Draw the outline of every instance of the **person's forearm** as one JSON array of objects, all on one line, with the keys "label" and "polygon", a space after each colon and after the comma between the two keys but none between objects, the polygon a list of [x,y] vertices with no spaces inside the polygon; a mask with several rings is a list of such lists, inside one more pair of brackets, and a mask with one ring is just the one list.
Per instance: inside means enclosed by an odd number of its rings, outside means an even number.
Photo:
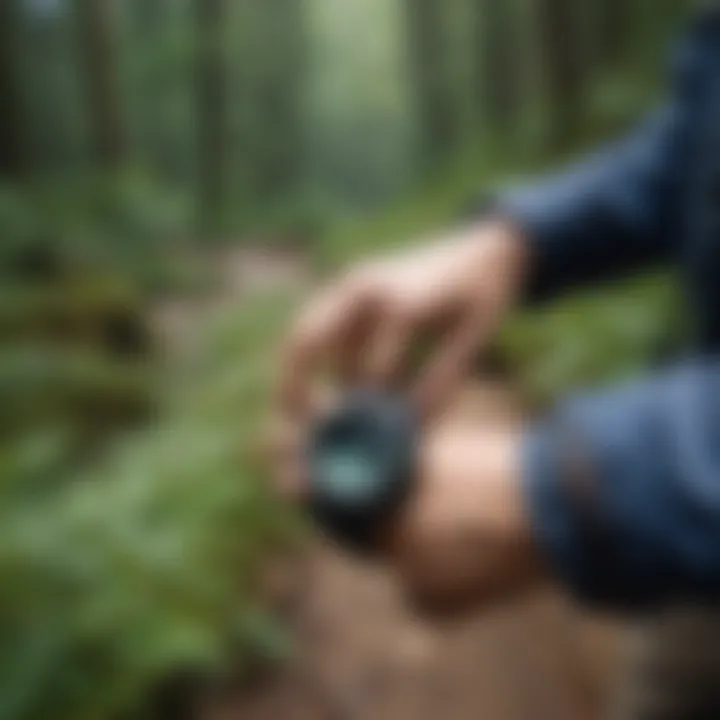
[{"label": "person's forearm", "polygon": [[535,540],[550,562],[557,578],[580,599],[604,605],[642,608],[677,601],[716,602],[720,597],[720,418],[720,364],[709,360],[692,363],[665,375],[613,392],[572,401],[551,419],[526,434],[524,480]]},{"label": "person's forearm", "polygon": [[718,602],[720,594],[720,361],[708,359],[695,361],[663,375],[608,392],[575,399],[561,406],[553,415],[523,429],[490,430],[474,422],[450,423],[431,431],[421,454],[418,492],[392,530],[387,548],[418,607],[451,615],[505,599],[546,579],[554,580],[580,601],[613,609],[646,610],[676,602]]},{"label": "person's forearm", "polygon": [[488,277],[503,277],[508,294],[520,298],[524,293],[524,288],[531,269],[533,250],[532,243],[519,224],[511,218],[499,214],[485,217],[470,224],[460,235],[460,241],[477,246],[477,252],[474,259],[477,277],[487,283]]},{"label": "person's forearm", "polygon": [[461,413],[454,413],[428,431],[420,450],[416,490],[398,517],[387,528],[382,545],[402,579],[406,594],[415,609],[434,620],[454,618],[490,605],[507,601],[549,579],[540,548],[535,538],[522,482],[522,432],[516,424],[487,417],[488,411],[474,406],[485,404],[476,399],[473,408]]},{"label": "person's forearm", "polygon": [[557,295],[570,288],[601,280],[608,280],[655,263],[672,260],[677,248],[681,194],[679,190],[686,158],[683,150],[687,131],[684,113],[672,103],[653,115],[631,136],[602,150],[571,168],[524,188],[501,193],[494,204],[494,211],[506,217],[518,236],[524,238],[532,260],[528,262],[526,297],[530,300],[543,299]]}]

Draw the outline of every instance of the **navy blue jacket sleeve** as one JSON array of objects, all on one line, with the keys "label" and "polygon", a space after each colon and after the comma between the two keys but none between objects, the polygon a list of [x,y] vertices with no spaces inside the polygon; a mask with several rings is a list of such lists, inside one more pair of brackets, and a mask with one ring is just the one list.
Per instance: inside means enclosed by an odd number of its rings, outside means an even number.
[{"label": "navy blue jacket sleeve", "polygon": [[558,576],[582,600],[624,608],[643,608],[676,600],[720,601],[720,362],[698,361],[617,391],[571,401],[550,420],[528,433],[525,443],[525,491],[535,536]]},{"label": "navy blue jacket sleeve", "polygon": [[658,263],[672,258],[677,248],[682,197],[685,131],[684,104],[677,99],[656,112],[628,137],[606,148],[575,166],[529,187],[512,190],[500,195],[497,207],[500,213],[513,219],[522,229],[532,251],[531,274],[528,289],[529,299],[542,299],[556,294],[570,287],[613,277],[652,263]]}]

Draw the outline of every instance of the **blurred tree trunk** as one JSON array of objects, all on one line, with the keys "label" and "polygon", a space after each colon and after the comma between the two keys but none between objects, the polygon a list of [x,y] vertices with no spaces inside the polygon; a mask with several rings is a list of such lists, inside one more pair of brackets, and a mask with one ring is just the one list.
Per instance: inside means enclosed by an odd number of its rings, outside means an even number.
[{"label": "blurred tree trunk", "polygon": [[19,26],[18,6],[15,0],[0,0],[0,178],[13,180],[21,177],[25,168],[23,145],[23,123],[18,71],[18,50],[17,46]]},{"label": "blurred tree trunk", "polygon": [[538,19],[541,45],[547,68],[548,92],[552,116],[551,141],[556,148],[561,148],[576,137],[579,127],[581,114],[586,65],[586,54],[582,45],[582,33],[578,30],[576,0],[538,0]]},{"label": "blurred tree trunk", "polygon": [[145,152],[150,158],[153,166],[170,175],[173,167],[173,156],[172,139],[169,135],[165,110],[166,89],[161,85],[166,78],[161,68],[162,60],[158,57],[157,48],[163,48],[167,37],[165,32],[168,22],[168,13],[167,0],[135,0],[133,7],[135,16],[135,34],[142,42],[143,53],[150,59],[146,61],[137,99],[139,106],[137,114],[139,121],[139,129]]},{"label": "blurred tree trunk", "polygon": [[137,27],[136,31],[141,35],[145,35],[145,39],[156,39],[158,30],[162,28],[163,23],[165,19],[166,6],[166,0],[136,0],[134,5],[137,21]]},{"label": "blurred tree trunk", "polygon": [[265,39],[265,47],[275,49],[261,60],[265,71],[259,90],[260,111],[263,119],[261,156],[257,170],[256,190],[264,197],[275,197],[287,193],[297,185],[301,170],[303,143],[303,103],[307,64],[307,52],[305,28],[305,4],[300,0],[265,0],[261,10],[265,16],[260,23]]},{"label": "blurred tree trunk", "polygon": [[457,139],[457,123],[456,104],[448,74],[446,49],[444,45],[443,18],[444,9],[442,0],[405,0],[409,39],[411,76],[419,121],[422,153],[431,165],[443,160],[454,152]]},{"label": "blurred tree trunk", "polygon": [[225,161],[227,126],[226,120],[227,98],[224,33],[225,6],[223,0],[195,0],[198,49],[196,75],[198,176],[198,213],[199,229],[202,234],[209,237],[215,235],[219,230],[224,207],[226,184],[226,170]]},{"label": "blurred tree trunk", "polygon": [[627,11],[626,6],[627,0],[598,0],[595,17],[597,25],[598,54],[600,62],[604,65],[616,63],[620,60],[624,50],[627,31]]},{"label": "blurred tree trunk", "polygon": [[493,133],[507,134],[515,118],[519,102],[519,91],[518,64],[522,59],[519,53],[520,49],[514,41],[516,29],[513,22],[513,9],[508,1],[488,0],[478,0],[474,3],[475,37],[476,103],[481,117],[486,119]]},{"label": "blurred tree trunk", "polygon": [[94,159],[100,167],[110,170],[117,170],[125,160],[126,150],[126,137],[118,72],[114,28],[116,6],[114,0],[79,0],[79,11],[82,57]]}]

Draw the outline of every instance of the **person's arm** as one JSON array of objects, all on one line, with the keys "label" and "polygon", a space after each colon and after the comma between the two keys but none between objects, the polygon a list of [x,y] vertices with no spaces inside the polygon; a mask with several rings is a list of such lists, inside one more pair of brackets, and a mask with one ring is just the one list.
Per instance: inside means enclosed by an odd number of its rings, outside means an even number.
[{"label": "person's arm", "polygon": [[687,134],[682,103],[673,102],[650,117],[629,137],[604,149],[573,167],[534,185],[500,194],[495,210],[515,221],[521,230],[529,249],[527,296],[531,299],[541,299],[558,294],[568,288],[619,276],[651,264],[671,260],[676,252],[680,235],[679,209],[682,204],[684,149]]},{"label": "person's arm", "polygon": [[683,183],[683,144],[686,138],[683,104],[676,100],[623,142],[604,150],[575,168],[523,191],[505,193],[494,204],[494,214],[416,248],[359,264],[332,283],[302,310],[289,334],[279,386],[280,415],[303,418],[312,404],[312,379],[318,368],[334,367],[346,385],[383,385],[406,378],[408,350],[418,333],[430,328],[444,332],[434,364],[413,383],[413,392],[422,407],[437,408],[457,385],[479,350],[522,296],[543,297],[594,279],[604,278],[673,256],[680,236],[678,219]]},{"label": "person's arm", "polygon": [[659,377],[603,395],[576,400],[559,410],[555,418],[528,434],[525,445],[524,486],[535,539],[564,583],[582,599],[611,605],[644,607],[679,600],[713,602],[720,598],[720,364],[716,361],[697,361]]},{"label": "person's arm", "polygon": [[609,392],[572,400],[549,418],[524,431],[510,426],[489,429],[476,422],[442,423],[428,431],[418,461],[418,487],[401,515],[389,525],[382,553],[395,568],[411,602],[426,615],[451,617],[505,600],[548,580],[555,580],[580,602],[618,610],[645,610],[676,602],[714,603],[720,600],[720,360],[689,363],[668,373]]}]

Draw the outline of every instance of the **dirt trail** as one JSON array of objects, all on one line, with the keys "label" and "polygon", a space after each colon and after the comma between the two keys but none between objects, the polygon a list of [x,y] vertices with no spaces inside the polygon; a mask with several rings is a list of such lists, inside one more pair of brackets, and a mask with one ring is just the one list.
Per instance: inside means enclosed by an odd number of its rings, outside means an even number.
[{"label": "dirt trail", "polygon": [[288,286],[306,287],[312,283],[312,272],[310,264],[303,257],[288,251],[271,251],[244,246],[224,251],[211,264],[209,271],[214,279],[213,290],[201,296],[169,297],[158,303],[151,312],[151,322],[166,352],[172,357],[183,357],[196,351],[201,330],[206,321],[259,295]]},{"label": "dirt trail", "polygon": [[[212,701],[203,713],[203,720],[593,720],[600,717],[618,667],[618,627],[581,615],[551,590],[511,607],[439,631],[420,626],[402,607],[391,581],[381,572],[342,556],[326,545],[313,548],[288,595],[292,599],[284,613],[295,634],[296,645],[292,660],[226,697]],[[176,345],[186,345],[199,321],[215,310],[281,284],[309,282],[308,268],[294,258],[243,251],[222,259],[223,291],[203,308],[171,307],[177,325],[167,324],[167,314],[161,324]]]},{"label": "dirt trail", "polygon": [[291,620],[298,640],[293,661],[208,710],[205,720],[458,720],[591,720],[600,716],[616,665],[616,629],[580,616],[553,592],[544,593],[515,607],[503,609],[440,631],[421,626],[407,614],[395,595],[391,582],[378,571],[356,564],[326,547],[318,547],[313,554],[309,588]]}]

